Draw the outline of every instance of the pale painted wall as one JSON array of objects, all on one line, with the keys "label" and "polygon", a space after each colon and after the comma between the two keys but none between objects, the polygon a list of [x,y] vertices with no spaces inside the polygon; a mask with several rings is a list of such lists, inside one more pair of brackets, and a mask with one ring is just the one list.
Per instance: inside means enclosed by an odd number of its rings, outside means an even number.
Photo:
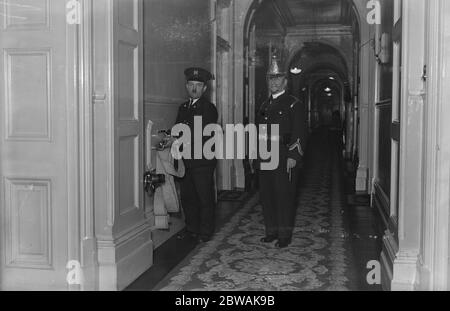
[{"label": "pale painted wall", "polygon": [[[144,79],[145,125],[150,119],[153,123],[152,134],[157,134],[158,130],[171,128],[175,123],[178,108],[186,99],[185,81],[184,70],[189,67],[198,66],[212,71],[211,53],[211,37],[210,6],[209,1],[201,0],[144,0]],[[146,214],[151,224],[153,224],[153,199],[146,195]],[[175,231],[184,224],[177,219],[173,219],[171,228]],[[156,151],[151,151],[151,167],[156,168]],[[206,96],[210,97],[209,90]]]},{"label": "pale painted wall", "polygon": [[176,0],[144,0],[144,75],[145,111],[146,120],[152,120],[154,124],[154,130],[171,128],[174,124],[178,107],[186,98],[184,72],[186,67],[199,66],[211,71],[211,31],[209,2],[202,0],[192,0],[188,1]]}]

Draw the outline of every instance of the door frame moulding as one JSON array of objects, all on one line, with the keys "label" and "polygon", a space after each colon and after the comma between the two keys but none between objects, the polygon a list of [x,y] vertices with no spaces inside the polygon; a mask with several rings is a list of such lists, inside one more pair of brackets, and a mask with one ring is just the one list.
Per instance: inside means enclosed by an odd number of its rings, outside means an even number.
[{"label": "door frame moulding", "polygon": [[79,37],[79,42],[82,43],[79,47],[80,78],[80,124],[79,126],[80,136],[80,214],[81,262],[84,273],[84,280],[83,289],[96,289],[98,286],[97,273],[98,275],[97,247],[94,224],[94,203],[93,188],[94,178],[93,165],[94,161],[93,154],[94,150],[93,141],[93,108],[96,98],[93,93],[92,77],[93,71],[93,46],[92,42],[93,34],[93,27],[92,23],[93,13],[93,0],[83,0],[82,4],[83,12],[83,22],[80,26]]},{"label": "door frame moulding", "polygon": [[97,290],[97,250],[94,227],[93,180],[93,103],[94,97],[92,93],[92,0],[80,0],[81,13],[79,25],[67,25],[68,57],[67,61],[68,89],[70,105],[67,116],[68,124],[68,140],[67,144],[68,156],[68,169],[69,173],[68,184],[68,261],[75,260],[81,265],[82,273],[81,284],[69,285],[70,290]]},{"label": "door frame moulding", "polygon": [[[380,116],[380,112],[377,105],[380,101],[380,65],[378,64],[375,66],[374,77],[375,82],[374,87],[374,100],[375,104],[373,118],[373,126],[372,130],[373,132],[372,171],[373,173],[372,180],[368,188],[371,189],[371,199],[372,205],[377,202],[375,200],[377,195],[376,191],[379,175],[378,171],[379,167],[378,159],[379,157],[379,145],[380,137],[379,132]],[[380,36],[380,25],[375,26],[375,40],[379,40]]]},{"label": "door frame moulding", "polygon": [[[234,17],[234,2],[230,1],[210,0],[211,12],[211,19],[213,24],[212,39],[212,51],[211,60],[213,69],[212,70],[216,77],[216,80],[212,81],[214,88],[214,93],[211,93],[212,102],[216,103],[223,126],[227,123],[234,123],[234,106],[226,103],[233,103],[234,90],[234,86],[229,78],[233,76],[233,66],[229,66],[233,61],[233,36],[232,25]],[[219,160],[216,172],[217,190],[234,190],[235,184],[234,161]],[[219,63],[219,59],[226,64]],[[223,85],[227,85],[226,90]],[[218,15],[221,16],[219,21]]]},{"label": "door frame moulding", "polygon": [[425,113],[425,127],[424,134],[426,141],[424,145],[424,178],[423,193],[424,191],[421,233],[421,244],[420,289],[427,290],[448,290],[450,285],[449,272],[449,212],[450,192],[449,188],[450,182],[450,159],[448,155],[450,151],[450,128],[445,117],[449,115],[450,109],[446,103],[450,93],[446,86],[449,82],[449,77],[442,68],[447,68],[450,61],[448,50],[448,17],[450,13],[450,5],[444,0],[434,0],[428,2],[427,19],[427,37],[428,43],[427,60],[427,103]]},{"label": "door frame moulding", "polygon": [[[360,81],[357,92],[355,92],[354,102],[354,149],[351,156],[358,155],[359,162],[356,176],[355,189],[357,193],[366,194],[370,194],[371,188],[369,187],[371,180],[371,154],[373,146],[368,142],[373,140],[373,135],[371,127],[374,117],[374,110],[373,106],[375,95],[374,86],[376,85],[375,78],[371,73],[375,71],[374,51],[369,43],[359,48],[359,70],[358,75],[355,79]],[[360,24],[361,32],[361,42],[369,42],[375,34],[374,27],[365,23]]]},{"label": "door frame moulding", "polygon": [[[392,275],[387,274],[388,280],[383,284],[385,289],[398,290],[414,290],[418,288],[420,280],[419,268],[421,260],[420,251],[420,235],[422,204],[422,195],[423,143],[425,91],[422,79],[422,70],[424,65],[425,37],[424,29],[426,24],[425,11],[427,3],[421,0],[409,0],[403,2],[402,13],[403,34],[402,43],[402,57],[403,69],[401,83],[401,110],[400,167],[400,183],[399,191],[398,239],[393,238],[394,232],[387,231],[383,240],[383,247],[382,258],[388,260],[383,260],[383,271],[392,271]],[[391,250],[398,246],[398,250],[393,258]]]}]

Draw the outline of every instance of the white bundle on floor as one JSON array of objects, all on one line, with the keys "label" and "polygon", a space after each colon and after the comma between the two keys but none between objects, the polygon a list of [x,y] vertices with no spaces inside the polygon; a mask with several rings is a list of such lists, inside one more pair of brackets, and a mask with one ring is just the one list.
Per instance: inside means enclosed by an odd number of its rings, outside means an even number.
[{"label": "white bundle on floor", "polygon": [[158,229],[169,229],[169,217],[168,213],[175,213],[180,211],[180,202],[175,183],[174,177],[183,177],[185,173],[185,169],[183,161],[178,161],[178,168],[176,169],[174,165],[174,160],[171,153],[171,149],[169,148],[157,152],[156,174],[165,174],[165,183],[156,189],[154,197],[154,204],[155,226]]}]

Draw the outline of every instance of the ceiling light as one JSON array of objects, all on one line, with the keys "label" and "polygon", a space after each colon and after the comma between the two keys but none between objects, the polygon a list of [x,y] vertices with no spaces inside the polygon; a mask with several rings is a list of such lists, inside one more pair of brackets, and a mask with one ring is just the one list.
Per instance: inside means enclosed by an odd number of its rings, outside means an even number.
[{"label": "ceiling light", "polygon": [[323,90],[328,93],[331,92],[331,89],[328,87]]},{"label": "ceiling light", "polygon": [[328,78],[331,80],[335,80],[335,78],[331,76]]},{"label": "ceiling light", "polygon": [[328,93],[327,96],[330,97],[333,95],[330,93]]},{"label": "ceiling light", "polygon": [[301,73],[302,71],[302,69],[295,67],[293,68],[291,68],[290,72],[295,75],[297,75]]}]

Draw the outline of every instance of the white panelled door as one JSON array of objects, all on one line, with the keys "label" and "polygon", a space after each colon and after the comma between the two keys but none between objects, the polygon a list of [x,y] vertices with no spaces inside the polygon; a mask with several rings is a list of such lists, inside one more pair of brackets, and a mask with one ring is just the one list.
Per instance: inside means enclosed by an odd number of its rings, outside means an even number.
[{"label": "white panelled door", "polygon": [[45,290],[67,288],[66,275],[66,266],[68,259],[68,201],[67,186],[68,182],[67,147],[67,106],[66,27],[65,1],[53,0],[2,0],[0,4],[0,184],[1,221],[0,228],[0,286],[2,290],[19,289]]},{"label": "white panelled door", "polygon": [[[143,273],[152,265],[153,245],[151,239],[151,228],[145,217],[143,179],[145,170],[144,163],[143,67],[143,0],[94,0],[94,11],[98,18],[94,22],[97,28],[94,27],[95,38],[95,93],[107,92],[105,101],[96,102],[94,122],[100,130],[93,134],[99,146],[105,144],[105,149],[98,147],[95,155],[97,171],[104,167],[107,171],[108,179],[96,178],[96,185],[105,189],[104,193],[96,193],[96,231],[98,244],[99,290],[122,290]],[[98,55],[107,54],[107,63],[103,64],[103,58]],[[112,194],[105,202],[101,199],[106,194]],[[99,28],[106,27],[106,36]],[[102,86],[106,79],[107,88]]]},{"label": "white panelled door", "polygon": [[144,210],[143,175],[145,170],[143,157],[144,152],[143,129],[144,131],[143,105],[143,39],[142,0],[114,0],[114,70],[114,96],[115,148],[114,156],[115,182],[115,200],[118,210],[116,226],[114,231],[119,235],[123,234],[144,220]]}]

